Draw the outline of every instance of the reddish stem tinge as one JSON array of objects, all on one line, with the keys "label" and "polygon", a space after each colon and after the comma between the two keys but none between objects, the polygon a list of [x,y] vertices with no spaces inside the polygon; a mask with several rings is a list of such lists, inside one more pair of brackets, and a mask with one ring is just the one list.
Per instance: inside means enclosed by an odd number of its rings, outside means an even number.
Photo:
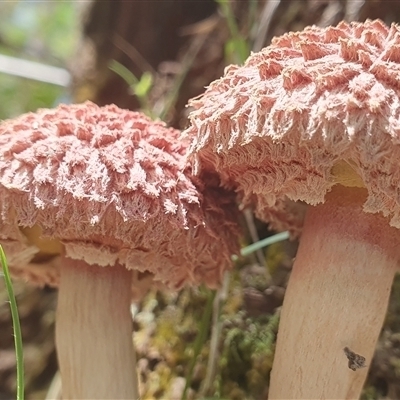
[{"label": "reddish stem tinge", "polygon": [[368,372],[367,366],[350,370],[348,355],[344,352],[345,347],[366,359],[365,364],[369,367],[385,316],[392,283],[399,258],[400,238],[398,230],[390,227],[387,220],[380,215],[365,214],[361,208],[367,194],[364,189],[337,187],[328,195],[325,203],[309,209],[306,219],[300,245],[284,300],[271,379],[269,399],[358,399]]}]

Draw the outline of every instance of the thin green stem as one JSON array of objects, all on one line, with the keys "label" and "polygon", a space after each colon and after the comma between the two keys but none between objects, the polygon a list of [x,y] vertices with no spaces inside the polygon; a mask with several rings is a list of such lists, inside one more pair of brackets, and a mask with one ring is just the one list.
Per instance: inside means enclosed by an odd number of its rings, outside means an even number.
[{"label": "thin green stem", "polygon": [[220,319],[222,308],[225,303],[228,293],[230,278],[231,274],[229,272],[225,272],[223,282],[221,288],[217,290],[213,305],[213,311],[212,324],[209,355],[206,372],[206,375],[200,388],[199,394],[202,399],[210,390],[215,378],[215,374],[219,357],[219,350],[218,350],[222,328],[222,320]]},{"label": "thin green stem", "polygon": [[199,52],[203,46],[208,35],[199,35],[192,43],[189,49],[185,55],[181,63],[182,68],[181,72],[177,76],[175,80],[171,89],[166,97],[165,103],[163,108],[159,114],[159,118],[162,120],[165,120],[169,113],[176,103],[179,95],[180,90]]},{"label": "thin green stem", "polygon": [[17,366],[17,400],[24,400],[24,367],[23,354],[22,337],[19,318],[17,304],[10,276],[7,262],[5,254],[1,245],[0,246],[0,260],[2,268],[4,275],[5,284],[10,304],[11,314],[13,323],[14,337],[15,347]]},{"label": "thin green stem", "polygon": [[[252,253],[260,249],[281,241],[286,240],[290,237],[289,232],[285,231],[261,240],[246,247],[242,248],[240,252],[241,256],[247,256]],[[233,258],[235,261],[237,258],[235,255]]]},{"label": "thin green stem", "polygon": [[[136,96],[139,102],[141,110],[150,117],[154,119],[155,117],[149,103],[149,92],[152,82],[152,76],[150,72],[145,72],[142,76],[140,80],[127,68],[116,60],[111,60],[109,64],[109,69],[121,77],[129,86]],[[139,86],[143,85],[143,80],[144,76],[146,81],[144,86],[141,86],[145,89],[143,93],[139,93],[137,90]]]},{"label": "thin green stem", "polygon": [[111,60],[109,64],[109,69],[114,72],[122,78],[129,86],[133,86],[137,84],[138,84],[139,80],[130,70],[120,63],[114,60]]},{"label": "thin green stem", "polygon": [[[190,387],[193,375],[193,371],[202,348],[207,338],[207,333],[210,326],[214,300],[217,293],[217,291],[209,291],[206,305],[203,314],[202,319],[199,325],[199,331],[196,337],[194,345],[194,353],[190,363],[188,372],[186,378],[186,384],[182,395],[181,400],[187,400],[187,392]],[[241,250],[241,255],[246,256],[266,246],[285,240],[289,238],[289,232],[282,232],[252,244],[246,247]]]},{"label": "thin green stem", "polygon": [[248,46],[246,40],[242,37],[238,26],[232,9],[231,2],[226,0],[215,0],[219,5],[222,15],[226,19],[231,38],[232,44],[234,44],[234,49],[238,63],[242,64],[246,59],[249,55]]},{"label": "thin green stem", "polygon": [[230,33],[231,37],[235,39],[239,37],[240,35],[238,27],[236,23],[234,15],[231,6],[230,1],[224,0],[216,0],[220,7],[224,17],[226,19]]},{"label": "thin green stem", "polygon": [[216,295],[216,291],[214,289],[213,291],[209,291],[206,305],[203,314],[202,319],[199,325],[199,331],[195,340],[194,347],[194,353],[190,363],[188,372],[186,378],[186,382],[184,390],[182,394],[181,400],[187,400],[187,392],[190,387],[193,375],[194,368],[196,364],[199,355],[202,349],[207,338],[207,334],[210,326],[214,299]]}]

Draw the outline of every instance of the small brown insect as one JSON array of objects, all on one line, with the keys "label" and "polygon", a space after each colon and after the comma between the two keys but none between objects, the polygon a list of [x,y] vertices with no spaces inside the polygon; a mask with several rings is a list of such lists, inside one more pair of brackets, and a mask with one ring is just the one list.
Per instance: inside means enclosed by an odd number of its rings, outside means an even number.
[{"label": "small brown insect", "polygon": [[364,363],[366,362],[366,358],[352,351],[347,347],[346,346],[343,350],[349,361],[348,362],[348,366],[351,370],[355,371],[358,369],[363,368],[368,366]]}]

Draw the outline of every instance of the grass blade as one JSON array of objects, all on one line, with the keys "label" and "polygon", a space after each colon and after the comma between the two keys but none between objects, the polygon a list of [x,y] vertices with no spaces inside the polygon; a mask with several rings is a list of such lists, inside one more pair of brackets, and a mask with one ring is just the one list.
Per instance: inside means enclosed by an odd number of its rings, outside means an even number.
[{"label": "grass blade", "polygon": [[15,347],[17,366],[17,400],[24,400],[24,370],[23,353],[22,338],[19,318],[16,299],[14,293],[10,276],[7,262],[5,254],[1,245],[0,246],[0,261],[4,276],[5,284],[10,304],[11,314],[13,323],[14,337]]},{"label": "grass blade", "polygon": [[290,235],[287,231],[286,231],[274,235],[259,241],[241,249],[241,256],[246,256],[262,248],[281,241],[289,239]]},{"label": "grass blade", "polygon": [[181,400],[187,400],[187,392],[190,387],[193,375],[194,368],[198,357],[207,339],[207,336],[211,321],[212,312],[214,299],[216,295],[216,290],[209,290],[208,292],[207,301],[204,310],[202,318],[199,325],[199,330],[195,340],[193,348],[194,352],[193,357],[190,363],[186,377],[186,382],[184,390],[182,395]]}]

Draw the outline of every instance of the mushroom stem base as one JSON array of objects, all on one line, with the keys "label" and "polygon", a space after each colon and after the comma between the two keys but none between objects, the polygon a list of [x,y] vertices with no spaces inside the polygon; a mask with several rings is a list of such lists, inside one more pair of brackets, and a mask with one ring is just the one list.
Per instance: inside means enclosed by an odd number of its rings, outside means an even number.
[{"label": "mushroom stem base", "polygon": [[[357,399],[360,395],[384,320],[399,254],[400,240],[399,231],[389,226],[388,221],[380,215],[363,213],[362,206],[366,198],[366,189],[336,187],[327,196],[324,204],[309,208],[306,218],[298,252],[285,296],[280,322],[275,355],[270,384],[269,399]],[[345,347],[366,359],[365,366],[351,370],[355,362],[350,363],[344,351]]]},{"label": "mushroom stem base", "polygon": [[62,380],[62,393],[64,399],[138,399],[136,370],[132,338],[132,319],[130,313],[131,279],[131,272],[120,266],[108,267],[104,268],[96,265],[88,265],[84,262],[65,258],[62,267],[57,310],[56,341],[59,364]]}]

